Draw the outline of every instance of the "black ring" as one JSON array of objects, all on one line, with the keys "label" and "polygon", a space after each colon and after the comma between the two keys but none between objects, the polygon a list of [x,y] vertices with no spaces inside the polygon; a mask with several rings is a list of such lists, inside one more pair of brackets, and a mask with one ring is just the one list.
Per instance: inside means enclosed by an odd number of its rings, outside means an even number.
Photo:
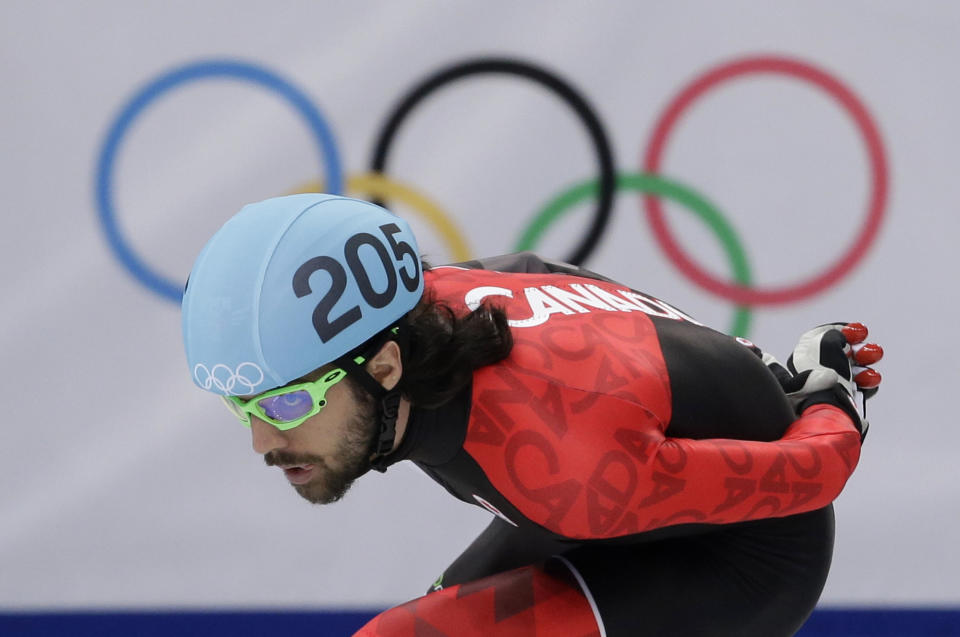
[{"label": "black ring", "polygon": [[[584,97],[558,76],[540,67],[518,60],[502,58],[480,58],[459,62],[440,70],[413,87],[396,105],[377,135],[371,166],[372,172],[383,173],[386,166],[388,151],[401,123],[417,104],[434,91],[448,83],[467,76],[486,73],[504,73],[520,76],[534,81],[548,88],[572,108],[585,124],[595,149],[600,170],[599,177],[599,190],[592,224],[588,232],[566,261],[579,266],[592,254],[609,222],[616,186],[614,160],[609,142],[599,119]],[[380,205],[386,205],[381,201],[376,201]]]}]

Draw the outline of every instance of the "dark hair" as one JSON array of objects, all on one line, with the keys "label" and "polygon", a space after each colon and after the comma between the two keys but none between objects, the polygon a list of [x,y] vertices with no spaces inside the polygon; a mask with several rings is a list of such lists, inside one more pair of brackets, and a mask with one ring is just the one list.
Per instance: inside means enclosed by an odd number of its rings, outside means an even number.
[{"label": "dark hair", "polygon": [[415,405],[430,408],[438,407],[447,402],[471,382],[473,373],[478,368],[495,363],[507,357],[513,346],[513,339],[505,312],[502,308],[484,304],[475,310],[460,316],[447,304],[434,298],[428,292],[420,301],[399,323],[401,333],[406,332],[399,339],[403,369],[398,388],[402,395]]},{"label": "dark hair", "polygon": [[[369,361],[389,340],[395,340],[401,349],[402,375],[395,388],[414,405],[429,408],[439,407],[453,398],[472,381],[473,372],[477,369],[508,358],[514,343],[505,310],[495,305],[483,303],[475,310],[459,315],[446,302],[436,299],[430,290],[426,290],[416,306],[397,321],[336,361],[313,372],[312,376],[318,377],[335,364],[350,366],[349,360],[359,356]],[[369,397],[369,392],[361,392],[357,380],[348,375],[345,381],[355,385],[354,391]],[[423,271],[431,270],[431,265],[421,258]]]}]

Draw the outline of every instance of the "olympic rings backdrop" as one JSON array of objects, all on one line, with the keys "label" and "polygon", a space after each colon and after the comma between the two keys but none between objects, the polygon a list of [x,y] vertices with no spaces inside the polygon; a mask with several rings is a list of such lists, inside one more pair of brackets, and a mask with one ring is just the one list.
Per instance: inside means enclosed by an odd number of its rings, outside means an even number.
[{"label": "olympic rings backdrop", "polygon": [[[453,218],[412,187],[385,177],[388,155],[403,120],[430,94],[456,81],[484,74],[506,74],[525,78],[552,92],[576,113],[588,131],[596,155],[598,174],[596,180],[567,189],[538,214],[516,242],[502,251],[535,249],[538,236],[568,207],[587,196],[596,200],[593,221],[567,260],[582,266],[597,248],[610,217],[614,193],[621,189],[645,192],[644,203],[650,225],[667,256],[687,276],[706,291],[742,304],[778,304],[800,301],[837,283],[863,259],[879,231],[886,205],[887,161],[881,137],[870,113],[853,92],[827,72],[802,61],[776,56],[754,56],[727,62],[708,70],[680,90],[661,114],[644,154],[645,173],[616,174],[610,143],[602,122],[579,91],[556,73],[524,60],[503,58],[471,58],[442,68],[408,89],[396,103],[377,135],[367,185],[376,182],[379,186],[363,188],[362,176],[352,183],[383,202],[393,192],[400,194],[438,227],[458,260],[474,258]],[[866,223],[847,252],[824,272],[802,283],[780,289],[760,290],[752,288],[746,253],[735,231],[724,215],[691,187],[666,181],[657,174],[668,134],[685,110],[711,87],[737,76],[762,73],[780,74],[805,81],[825,91],[843,107],[864,138],[869,154],[872,187]],[[111,247],[120,262],[147,288],[178,303],[184,286],[155,272],[132,251],[118,228],[112,186],[117,150],[138,116],[159,97],[189,83],[205,79],[229,78],[262,86],[290,102],[307,121],[325,164],[327,180],[307,189],[343,194],[342,161],[330,128],[317,106],[299,89],[273,71],[253,64],[231,60],[209,60],[189,64],[164,72],[133,95],[111,125],[98,160],[96,180],[97,200],[101,222]],[[658,196],[671,198],[698,213],[718,235],[731,260],[735,285],[707,273],[684,253],[668,230]],[[729,332],[746,337],[749,323],[749,309],[741,304]]]},{"label": "olympic rings backdrop", "polygon": [[677,2],[661,7],[621,1],[595,7],[569,2],[501,8],[433,2],[346,4],[203,3],[191,8],[106,1],[91,7],[6,3],[0,9],[4,51],[5,182],[3,384],[8,424],[0,459],[6,489],[0,491],[0,610],[282,608],[370,611],[417,596],[490,520],[487,512],[455,501],[410,465],[362,478],[341,504],[310,508],[250,448],[249,434],[192,382],[182,353],[178,305],[191,263],[208,237],[243,204],[276,195],[321,190],[379,201],[411,222],[426,258],[437,264],[524,250],[583,265],[671,303],[719,330],[748,337],[784,360],[801,332],[824,321],[863,320],[886,350],[883,389],[870,406],[871,432],[859,467],[837,503],[837,544],[824,607],[960,607],[960,559],[951,540],[960,523],[960,491],[953,468],[960,439],[950,407],[960,350],[948,328],[960,311],[954,252],[960,229],[952,200],[960,91],[949,62],[960,54],[960,10],[948,4],[910,13],[893,0],[859,5]]}]

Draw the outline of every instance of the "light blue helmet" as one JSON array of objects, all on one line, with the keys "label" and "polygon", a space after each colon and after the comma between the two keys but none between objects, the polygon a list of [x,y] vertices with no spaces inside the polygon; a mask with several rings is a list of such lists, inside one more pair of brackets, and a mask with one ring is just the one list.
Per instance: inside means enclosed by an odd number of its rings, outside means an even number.
[{"label": "light blue helmet", "polygon": [[423,278],[417,243],[407,223],[381,207],[359,200],[324,194],[303,194],[275,198],[245,206],[209,240],[194,264],[182,302],[182,329],[187,358],[195,383],[205,390],[226,395],[256,394],[286,384],[346,354],[396,322],[417,304],[423,293]]}]

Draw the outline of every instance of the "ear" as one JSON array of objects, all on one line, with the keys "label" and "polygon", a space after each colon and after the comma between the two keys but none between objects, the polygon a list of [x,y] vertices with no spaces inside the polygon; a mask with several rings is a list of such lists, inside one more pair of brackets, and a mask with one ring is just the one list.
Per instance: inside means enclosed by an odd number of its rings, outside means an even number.
[{"label": "ear", "polygon": [[402,365],[400,349],[398,344],[392,340],[386,342],[381,348],[366,364],[366,370],[387,390],[393,389],[399,381],[402,374]]}]

